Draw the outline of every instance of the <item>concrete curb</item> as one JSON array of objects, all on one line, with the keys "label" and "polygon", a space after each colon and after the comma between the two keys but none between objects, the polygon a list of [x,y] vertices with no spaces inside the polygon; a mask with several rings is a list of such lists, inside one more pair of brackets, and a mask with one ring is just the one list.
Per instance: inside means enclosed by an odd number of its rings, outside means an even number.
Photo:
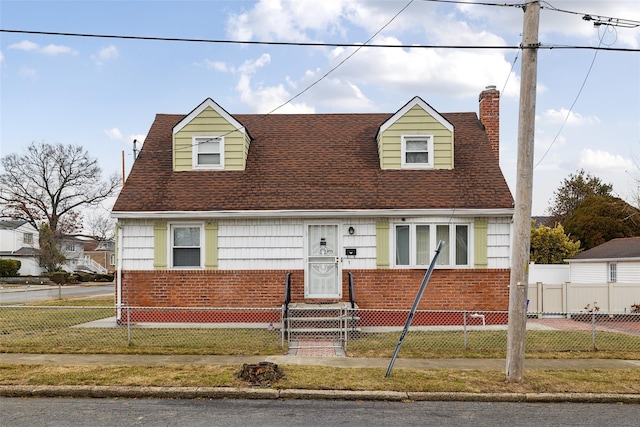
[{"label": "concrete curb", "polygon": [[588,403],[615,403],[640,404],[640,394],[569,393],[475,393],[453,392],[407,392],[385,391],[327,390],[282,389],[258,388],[210,387],[143,387],[121,386],[41,386],[15,385],[0,385],[0,397],[36,398],[41,397],[108,398],[185,399],[299,399],[332,400],[391,401],[466,401],[489,402]]}]

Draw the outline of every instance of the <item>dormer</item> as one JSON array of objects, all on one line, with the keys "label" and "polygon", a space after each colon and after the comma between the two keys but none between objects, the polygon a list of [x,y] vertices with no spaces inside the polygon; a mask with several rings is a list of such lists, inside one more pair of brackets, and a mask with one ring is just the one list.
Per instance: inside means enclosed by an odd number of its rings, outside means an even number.
[{"label": "dormer", "polygon": [[201,170],[244,170],[248,153],[251,138],[243,125],[210,98],[209,97],[173,127],[173,170],[178,171]]},{"label": "dormer", "polygon": [[381,169],[454,169],[454,129],[452,124],[419,97],[416,96],[380,126],[376,136]]}]

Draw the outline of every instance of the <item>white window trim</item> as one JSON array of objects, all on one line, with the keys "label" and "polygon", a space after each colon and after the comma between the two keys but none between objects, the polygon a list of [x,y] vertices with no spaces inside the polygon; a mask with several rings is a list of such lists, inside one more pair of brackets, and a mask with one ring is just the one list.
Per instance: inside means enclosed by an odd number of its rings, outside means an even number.
[{"label": "white window trim", "polygon": [[618,277],[617,270],[617,263],[615,262],[609,262],[607,268],[608,282],[611,283],[617,283],[617,275]]},{"label": "white window trim", "polygon": [[[406,135],[401,135],[401,162],[402,168],[411,169],[417,169],[434,168],[434,140],[433,135],[427,134],[423,135],[417,134],[410,134]],[[408,140],[415,140],[419,138],[420,140],[427,139],[428,146],[427,147],[428,156],[430,161],[426,163],[406,163],[406,146]]]},{"label": "white window trim", "polygon": [[[449,225],[449,242],[455,242],[455,234],[456,226],[461,225],[467,226],[468,237],[467,242],[467,264],[459,265],[455,265],[455,244],[449,244],[449,257],[450,263],[445,265],[435,265],[434,269],[469,269],[474,268],[474,234],[475,234],[473,222],[434,222],[407,221],[403,222],[394,222],[390,223],[391,232],[390,239],[390,259],[392,268],[405,269],[427,269],[437,247],[435,227],[439,225]],[[429,250],[430,256],[426,265],[419,265],[415,264],[416,254],[415,235],[416,237],[416,225],[428,225],[431,227],[429,235],[430,239],[430,245]],[[398,265],[396,262],[396,226],[409,225],[410,231],[410,239],[409,243],[410,247],[410,265]]]},{"label": "white window trim", "polygon": [[[198,222],[178,222],[174,223],[169,223],[168,226],[167,246],[168,256],[167,256],[169,268],[175,270],[183,270],[204,269],[205,256],[204,227],[204,223]],[[173,229],[176,227],[198,227],[200,234],[200,266],[174,266],[173,253]]]},{"label": "white window trim", "polygon": [[[193,169],[224,169],[224,136],[214,135],[193,135],[192,138],[192,161]],[[208,164],[200,165],[198,162],[198,156],[199,152],[198,148],[201,142],[210,139],[216,139],[220,141],[220,165]]]}]

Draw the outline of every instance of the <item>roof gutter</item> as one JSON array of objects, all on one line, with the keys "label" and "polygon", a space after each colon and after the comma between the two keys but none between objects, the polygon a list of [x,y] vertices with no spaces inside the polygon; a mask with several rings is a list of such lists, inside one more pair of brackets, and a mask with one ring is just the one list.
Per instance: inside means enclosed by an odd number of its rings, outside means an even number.
[{"label": "roof gutter", "polygon": [[118,219],[198,219],[221,218],[331,218],[358,217],[403,217],[426,216],[467,217],[512,217],[514,213],[514,208],[497,208],[495,209],[374,209],[370,210],[360,209],[314,210],[235,210],[213,211],[143,211],[139,212],[123,211],[111,211],[111,217]]}]

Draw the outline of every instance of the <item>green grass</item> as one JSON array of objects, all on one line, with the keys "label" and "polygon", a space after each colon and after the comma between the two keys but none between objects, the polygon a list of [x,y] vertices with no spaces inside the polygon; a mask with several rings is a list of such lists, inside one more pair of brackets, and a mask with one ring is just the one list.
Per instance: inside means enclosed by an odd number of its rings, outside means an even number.
[{"label": "green grass", "polygon": [[[125,324],[114,328],[80,328],[75,326],[92,321],[115,316],[114,299],[109,297],[56,300],[40,303],[35,307],[0,307],[0,352],[25,353],[95,353],[118,354],[208,354],[231,355],[265,355],[282,354],[285,350],[280,347],[281,339],[279,330],[255,329],[175,328],[127,328]],[[593,348],[591,331],[527,331],[527,358],[615,358],[640,359],[640,336],[596,331],[596,348]],[[468,331],[466,336],[460,331],[408,331],[399,357],[416,358],[504,358],[507,346],[507,334],[506,330],[482,331]],[[400,336],[399,332],[362,333],[348,341],[348,355],[359,357],[391,357]]]}]

